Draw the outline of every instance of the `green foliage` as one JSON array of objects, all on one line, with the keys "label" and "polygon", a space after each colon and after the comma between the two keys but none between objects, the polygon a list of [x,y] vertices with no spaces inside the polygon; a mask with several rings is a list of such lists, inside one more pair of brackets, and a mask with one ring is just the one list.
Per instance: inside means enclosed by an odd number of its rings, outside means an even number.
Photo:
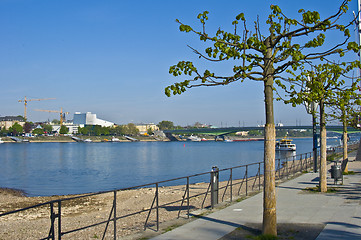
[{"label": "green foliage", "polygon": [[20,124],[16,122],[17,123],[14,123],[12,127],[9,128],[8,132],[12,134],[13,136],[17,136],[22,134],[23,130],[23,128]]},{"label": "green foliage", "polygon": [[[234,28],[234,32],[229,32],[219,29],[212,35],[206,32],[206,24],[209,12],[205,11],[197,16],[202,27],[198,30],[177,20],[180,25],[180,31],[195,34],[202,41],[213,44],[204,49],[204,54],[190,47],[200,58],[212,62],[217,62],[229,60],[235,60],[232,75],[228,76],[219,75],[207,69],[202,72],[191,61],[181,61],[169,68],[169,73],[176,77],[184,76],[186,79],[175,83],[165,88],[166,96],[181,94],[189,88],[201,86],[207,86],[226,85],[233,82],[248,79],[260,81],[266,81],[265,76],[271,76],[277,79],[285,71],[295,72],[300,69],[303,63],[315,59],[324,59],[331,55],[338,54],[342,56],[349,51],[359,52],[359,44],[348,41],[350,37],[349,25],[345,26],[337,23],[347,10],[348,0],[344,0],[341,4],[338,13],[323,19],[317,11],[306,11],[300,8],[298,18],[287,17],[277,5],[270,5],[270,13],[266,22],[269,31],[261,34],[260,23],[256,21],[252,32],[248,30],[244,13],[238,14],[232,24]],[[334,30],[341,32],[341,36],[330,49],[315,50],[325,45],[326,39],[325,31]],[[309,50],[317,52],[310,54]]]},{"label": "green foliage", "polygon": [[60,124],[60,120],[57,119],[53,119],[52,122],[54,124]]},{"label": "green foliage", "polygon": [[0,129],[0,136],[7,136],[9,132],[9,131],[4,128],[6,127],[4,127]]},{"label": "green foliage", "polygon": [[139,134],[139,130],[136,128],[135,124],[131,123],[130,123],[126,125],[124,125],[124,130],[126,135],[135,135]]},{"label": "green foliage", "polygon": [[161,130],[165,130],[174,129],[174,123],[171,121],[166,121],[164,120],[158,123],[158,125],[159,129]]},{"label": "green foliage", "polygon": [[152,128],[148,128],[147,130],[147,134],[150,135],[154,134],[153,133],[153,129]]},{"label": "green foliage", "polygon": [[250,130],[248,133],[249,136],[263,136],[264,135],[264,131],[258,130]]},{"label": "green foliage", "polygon": [[120,125],[113,127],[102,127],[98,125],[88,125],[82,128],[78,128],[78,134],[85,135],[94,136],[98,136],[119,135],[135,135],[139,134],[139,130],[137,129],[133,123],[130,123],[126,125]]},{"label": "green foliage", "polygon": [[[290,84],[288,88],[287,88],[279,82],[275,82],[278,84],[284,89],[289,99],[283,101],[287,104],[291,104],[294,106],[306,103],[311,104],[313,101],[318,103],[322,102],[327,106],[337,106],[343,109],[346,105],[355,94],[359,80],[352,82],[350,87],[345,85],[345,81],[342,77],[348,74],[361,66],[359,61],[355,61],[350,63],[341,63],[337,64],[329,63],[324,63],[314,66],[311,70],[302,69],[302,72],[298,74],[294,74],[288,80]],[[299,85],[299,88],[294,87]]]},{"label": "green foliage", "polygon": [[276,236],[265,234],[261,234],[263,235],[254,236],[250,236],[250,239],[257,240],[276,240],[279,238]]},{"label": "green foliage", "polygon": [[52,126],[48,124],[46,124],[42,125],[42,127],[44,132],[49,133],[53,131],[53,130]]},{"label": "green foliage", "polygon": [[40,135],[44,134],[44,130],[40,128],[36,128],[31,132],[36,135]]},{"label": "green foliage", "polygon": [[59,133],[62,134],[66,134],[70,131],[69,130],[65,125],[62,125],[60,128],[60,129]]}]

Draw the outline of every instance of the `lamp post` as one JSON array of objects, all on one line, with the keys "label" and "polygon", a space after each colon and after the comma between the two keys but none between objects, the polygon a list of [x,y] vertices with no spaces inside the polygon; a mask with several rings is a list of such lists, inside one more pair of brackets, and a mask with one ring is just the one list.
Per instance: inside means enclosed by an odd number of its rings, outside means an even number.
[{"label": "lamp post", "polygon": [[318,156],[317,155],[318,141],[317,137],[316,120],[315,113],[317,109],[317,103],[312,102],[311,105],[312,113],[311,111],[312,116],[313,134],[313,151],[314,165],[313,169],[315,173],[318,171],[318,167],[317,160]]},{"label": "lamp post", "polygon": [[[309,103],[308,102],[304,102],[305,107],[308,114],[312,114],[312,118],[313,134],[313,154],[314,164],[313,171],[316,173],[318,170],[317,158],[318,158],[317,154],[318,142],[317,134],[316,121],[316,113],[318,105],[318,103],[317,102],[313,102]],[[309,92],[310,91],[307,87],[305,92]],[[310,81],[310,77],[308,77],[308,81]]]}]

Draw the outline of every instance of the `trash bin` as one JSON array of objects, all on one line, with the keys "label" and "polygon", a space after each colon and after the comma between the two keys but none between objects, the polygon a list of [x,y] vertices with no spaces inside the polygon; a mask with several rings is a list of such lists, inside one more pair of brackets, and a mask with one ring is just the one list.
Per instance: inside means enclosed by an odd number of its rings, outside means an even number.
[{"label": "trash bin", "polygon": [[336,179],[334,180],[341,179],[342,177],[342,173],[341,166],[339,165],[332,165],[331,168],[331,178]]}]

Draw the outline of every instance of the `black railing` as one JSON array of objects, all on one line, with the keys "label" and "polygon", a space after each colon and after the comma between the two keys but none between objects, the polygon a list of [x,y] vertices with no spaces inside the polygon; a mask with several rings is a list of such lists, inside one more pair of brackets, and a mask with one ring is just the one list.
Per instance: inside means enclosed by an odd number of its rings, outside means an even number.
[{"label": "black railing", "polygon": [[[219,199],[223,202],[232,201],[237,197],[248,196],[250,192],[261,191],[263,183],[263,162],[254,163],[222,169],[214,168],[211,171],[193,175],[137,186],[109,191],[100,192],[65,198],[46,202],[20,209],[0,214],[0,221],[6,220],[10,216],[16,215],[20,219],[24,216],[24,212],[46,207],[50,210],[50,227],[46,236],[38,236],[35,234],[31,235],[37,239],[60,239],[66,235],[76,238],[78,236],[70,234],[81,234],[82,238],[86,234],[95,234],[90,237],[101,238],[97,235],[101,232],[103,238],[115,238],[128,234],[130,229],[135,227],[127,224],[126,219],[132,219],[133,222],[137,222],[137,229],[140,230],[139,223],[143,219],[142,229],[152,229],[158,231],[160,223],[178,217],[189,218],[194,210],[206,208],[213,208]],[[82,201],[89,204],[84,204],[84,207],[91,205],[91,199],[100,196],[112,198],[112,202],[108,216],[92,216],[84,218],[95,220],[99,217],[101,220],[84,226],[76,227],[71,224],[66,224],[72,213],[71,207],[67,208],[73,202]],[[313,166],[312,152],[289,157],[285,159],[276,159],[276,181],[287,178],[292,175],[307,170]],[[127,190],[143,189],[149,191],[131,200],[135,202],[139,199],[145,198],[146,193],[150,192],[154,193],[149,209],[146,205],[140,206],[137,205],[138,209],[131,211],[125,207],[121,207],[120,204],[130,200],[119,196]],[[216,172],[218,180],[216,191],[212,185],[214,178]],[[199,179],[202,179],[209,174],[209,183],[200,182]],[[94,228],[96,233],[84,231]],[[167,194],[173,197],[163,200]],[[106,225],[101,230],[99,225]],[[46,223],[42,224],[46,227]],[[24,223],[24,227],[28,226]],[[118,224],[122,224],[120,228]]]}]

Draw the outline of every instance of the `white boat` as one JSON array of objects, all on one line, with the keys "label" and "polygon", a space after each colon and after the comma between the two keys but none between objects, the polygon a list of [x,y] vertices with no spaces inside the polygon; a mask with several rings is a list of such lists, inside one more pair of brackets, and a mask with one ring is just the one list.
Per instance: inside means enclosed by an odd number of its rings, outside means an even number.
[{"label": "white boat", "polygon": [[187,141],[200,142],[202,139],[196,136],[191,135],[191,136],[187,138]]},{"label": "white boat", "polygon": [[119,138],[113,137],[112,137],[111,141],[114,142],[120,142]]},{"label": "white boat", "polygon": [[291,139],[285,138],[281,139],[281,140],[276,142],[276,150],[281,151],[296,151],[296,144],[293,144]]},{"label": "white boat", "polygon": [[87,143],[89,142],[91,142],[93,141],[89,139],[86,139],[82,141]]},{"label": "white boat", "polygon": [[0,138],[0,144],[5,142]]}]

